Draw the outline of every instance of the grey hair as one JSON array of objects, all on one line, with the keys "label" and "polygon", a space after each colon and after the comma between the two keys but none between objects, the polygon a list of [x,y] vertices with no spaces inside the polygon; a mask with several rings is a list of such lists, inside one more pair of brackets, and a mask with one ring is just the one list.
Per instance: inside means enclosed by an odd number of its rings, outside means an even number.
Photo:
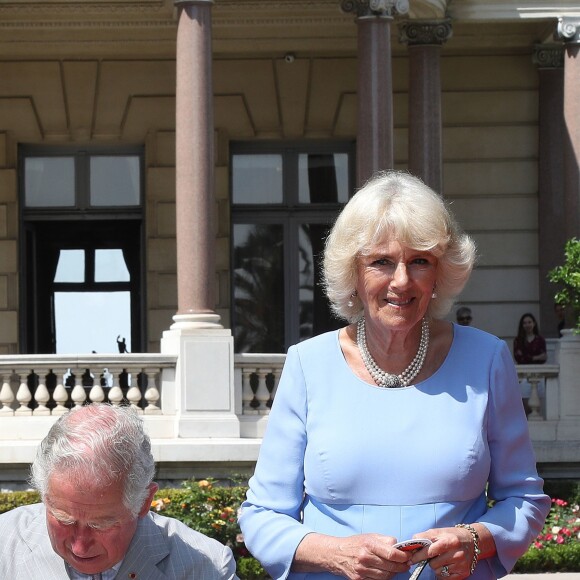
[{"label": "grey hair", "polygon": [[123,484],[123,505],[135,516],[139,513],[149,493],[149,488],[154,476],[155,466],[149,437],[144,431],[143,422],[135,410],[129,407],[121,407],[100,403],[96,403],[81,407],[76,407],[58,419],[40,445],[31,468],[30,483],[40,494],[44,501],[52,474],[63,475],[80,487],[85,487],[87,483],[98,482],[104,486],[118,482]]},{"label": "grey hair", "polygon": [[389,171],[376,174],[348,202],[337,219],[326,241],[323,265],[324,286],[333,310],[338,316],[350,322],[358,320],[363,315],[363,304],[353,293],[357,284],[357,258],[369,253],[378,244],[387,239],[395,239],[404,245],[416,250],[431,252],[438,260],[436,283],[436,297],[430,301],[427,313],[431,318],[443,318],[450,310],[456,297],[462,290],[470,276],[476,257],[475,243],[461,229],[442,198],[418,178],[401,171]]}]

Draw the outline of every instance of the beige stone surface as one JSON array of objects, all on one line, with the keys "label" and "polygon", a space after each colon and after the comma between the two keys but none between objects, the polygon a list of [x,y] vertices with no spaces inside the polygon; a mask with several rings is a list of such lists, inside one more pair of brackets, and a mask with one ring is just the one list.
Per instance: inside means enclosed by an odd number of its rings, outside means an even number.
[{"label": "beige stone surface", "polygon": [[16,202],[17,196],[17,177],[16,170],[11,168],[0,169],[0,202]]},{"label": "beige stone surface", "polygon": [[495,159],[480,159],[472,161],[458,161],[454,160],[444,164],[444,194],[448,199],[457,196],[497,196],[522,194],[535,195],[538,189],[537,164],[536,159],[508,159],[500,161]]},{"label": "beige stone surface", "polygon": [[173,201],[175,198],[175,167],[149,167],[146,174],[147,182],[147,193],[148,199],[154,200]]},{"label": "beige stone surface", "polygon": [[156,232],[159,237],[175,237],[176,231],[176,212],[175,203],[171,203],[157,202],[154,207],[154,214],[156,222]]},{"label": "beige stone surface", "polygon": [[0,240],[0,273],[9,273],[17,271],[17,259],[18,253],[16,240]]},{"label": "beige stone surface", "polygon": [[9,343],[16,343],[18,339],[18,319],[16,311],[0,311],[0,343],[8,344]]},{"label": "beige stone surface", "polygon": [[149,239],[147,243],[148,266],[148,270],[152,271],[167,272],[176,272],[176,244],[175,239],[159,238]]},{"label": "beige stone surface", "polygon": [[8,292],[8,276],[4,275],[0,275],[0,309],[7,309],[9,305]]},{"label": "beige stone surface", "polygon": [[485,268],[493,266],[513,267],[519,269],[523,267],[537,266],[537,233],[525,232],[487,233],[482,233],[478,232],[473,234],[474,239],[479,248],[480,256],[478,267]]},{"label": "beige stone surface", "polygon": [[177,279],[176,274],[160,274],[156,276],[158,301],[157,306],[164,308],[170,308],[176,311],[177,307]]},{"label": "beige stone surface", "polygon": [[6,238],[8,230],[7,217],[7,206],[3,204],[0,207],[0,238]]}]

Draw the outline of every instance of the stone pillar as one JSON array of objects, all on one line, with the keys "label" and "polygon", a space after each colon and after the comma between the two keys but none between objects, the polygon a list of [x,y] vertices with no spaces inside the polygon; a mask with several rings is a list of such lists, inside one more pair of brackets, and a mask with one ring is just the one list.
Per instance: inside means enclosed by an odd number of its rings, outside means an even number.
[{"label": "stone pillar", "polygon": [[221,327],[218,315],[214,312],[215,300],[214,284],[215,276],[215,232],[213,224],[214,206],[213,194],[214,172],[213,145],[213,114],[211,8],[213,0],[174,0],[178,10],[176,65],[176,223],[178,307],[172,328],[204,328]]},{"label": "stone pillar", "polygon": [[442,193],[443,187],[442,120],[440,66],[440,52],[442,44],[451,37],[452,29],[450,19],[438,21],[408,20],[400,25],[400,41],[409,45],[409,122],[408,165],[410,172],[419,177],[435,191]]},{"label": "stone pillar", "polygon": [[214,289],[215,269],[214,260],[215,234],[213,224],[214,205],[213,188],[214,161],[213,156],[213,106],[211,28],[211,0],[174,0],[178,11],[176,62],[176,211],[178,310],[170,330],[164,332],[161,342],[161,353],[178,354],[178,359],[175,373],[175,403],[177,418],[177,436],[184,438],[209,437],[240,437],[239,421],[235,412],[233,348],[231,331],[220,326],[220,318],[214,311],[215,298]]},{"label": "stone pillar", "polygon": [[565,47],[564,64],[564,122],[565,126],[564,141],[564,180],[565,202],[565,219],[563,225],[567,239],[580,236],[580,90],[580,17],[559,18],[558,29],[558,35],[564,42]]},{"label": "stone pillar", "polygon": [[394,156],[393,136],[394,132],[391,51],[390,37],[391,33],[391,22],[396,13],[401,14],[408,12],[408,0],[341,0],[342,11],[355,13],[357,18],[358,34],[358,96],[357,159],[357,183],[362,186],[376,171],[393,168]]},{"label": "stone pillar", "polygon": [[564,132],[564,115],[563,111],[564,93],[564,80],[563,71],[564,53],[562,45],[537,45],[534,52],[534,61],[538,69],[539,84],[538,88],[539,106],[538,114],[539,136],[538,167],[538,238],[540,318],[539,323],[542,334],[547,337],[558,337],[557,322],[554,311],[554,297],[557,288],[548,279],[548,272],[562,262],[566,235],[564,225],[566,221],[565,211],[563,154]]}]

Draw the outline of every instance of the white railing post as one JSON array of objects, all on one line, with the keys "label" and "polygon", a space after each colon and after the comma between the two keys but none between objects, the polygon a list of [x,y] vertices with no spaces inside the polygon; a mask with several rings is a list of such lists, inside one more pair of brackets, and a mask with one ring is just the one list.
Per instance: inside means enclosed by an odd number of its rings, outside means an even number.
[{"label": "white railing post", "polygon": [[2,372],[2,386],[0,390],[0,404],[2,405],[0,408],[0,416],[14,416],[14,411],[11,406],[15,398],[12,388],[11,384],[12,370]]},{"label": "white railing post", "polygon": [[123,369],[117,366],[109,367],[109,371],[112,375],[113,379],[113,384],[110,389],[108,394],[108,398],[110,403],[115,406],[121,405],[123,399],[123,395],[122,390],[120,386],[120,375]]},{"label": "white railing post", "polygon": [[258,384],[255,396],[259,404],[258,408],[259,414],[265,414],[269,412],[269,408],[267,404],[270,398],[270,393],[267,387],[267,376],[269,373],[269,369],[260,368],[256,371],[258,375]]},{"label": "white railing post", "polygon": [[134,368],[129,368],[127,372],[130,377],[130,383],[128,387],[126,398],[133,409],[139,414],[143,414],[143,410],[140,405],[142,398],[142,394],[139,385],[139,377],[143,370],[138,368]]},{"label": "white railing post", "polygon": [[160,400],[161,396],[157,385],[158,381],[159,372],[157,368],[149,367],[144,368],[144,380],[146,381],[144,398],[148,403],[143,412],[148,415],[153,414],[162,414],[162,411],[158,404]]},{"label": "white railing post", "polygon": [[33,416],[45,416],[50,415],[50,410],[47,406],[50,399],[50,395],[46,386],[46,377],[44,373],[40,372],[41,373],[34,373],[38,378],[38,384],[35,390],[34,398],[38,406],[33,411]]},{"label": "white railing post", "polygon": [[248,367],[242,367],[242,412],[249,415],[258,413],[258,411],[252,407],[251,403],[253,402],[254,398],[254,392],[251,386],[251,378],[253,373],[258,371],[256,369],[252,369]]},{"label": "white railing post", "polygon": [[528,417],[529,420],[543,420],[543,417],[540,412],[541,406],[541,401],[538,392],[538,385],[542,379],[536,374],[531,374],[526,377],[531,387],[531,391],[528,403],[531,411]]},{"label": "white railing post", "polygon": [[[82,383],[82,374],[79,368],[72,367],[68,370],[74,377],[74,385],[71,392],[71,398],[75,405],[76,406],[81,406],[85,404],[87,397],[85,389]],[[70,375],[69,378],[70,381]]]},{"label": "white railing post", "polygon": [[32,416],[32,409],[28,405],[32,399],[32,395],[29,388],[27,383],[28,377],[28,372],[24,371],[18,372],[19,380],[20,384],[16,396],[16,398],[20,405],[15,411],[15,415]]},{"label": "white railing post", "polygon": [[61,415],[67,412],[66,404],[67,404],[69,397],[69,393],[64,385],[64,375],[66,372],[66,368],[58,367],[54,367],[52,370],[56,378],[56,386],[53,395],[53,399],[56,405],[56,406],[52,411],[52,415]]}]

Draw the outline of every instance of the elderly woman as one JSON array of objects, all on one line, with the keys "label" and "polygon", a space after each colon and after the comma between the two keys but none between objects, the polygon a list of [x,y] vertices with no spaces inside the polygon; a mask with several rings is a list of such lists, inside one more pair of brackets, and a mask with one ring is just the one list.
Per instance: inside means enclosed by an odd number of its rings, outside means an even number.
[{"label": "elderly woman", "polygon": [[[370,181],[346,204],[327,241],[324,264],[327,293],[335,312],[351,324],[290,347],[256,468],[240,518],[246,544],[274,578],[325,578],[374,579],[409,578],[415,563],[430,560],[420,579],[439,577],[490,579],[506,575],[540,530],[551,503],[537,474],[511,353],[504,342],[482,331],[443,320],[470,275],[475,257],[474,243],[459,228],[440,197],[419,180],[405,173],[387,172]],[[412,553],[395,547],[396,542],[414,537],[430,540],[430,545]],[[487,493],[496,502],[489,508]]]}]

